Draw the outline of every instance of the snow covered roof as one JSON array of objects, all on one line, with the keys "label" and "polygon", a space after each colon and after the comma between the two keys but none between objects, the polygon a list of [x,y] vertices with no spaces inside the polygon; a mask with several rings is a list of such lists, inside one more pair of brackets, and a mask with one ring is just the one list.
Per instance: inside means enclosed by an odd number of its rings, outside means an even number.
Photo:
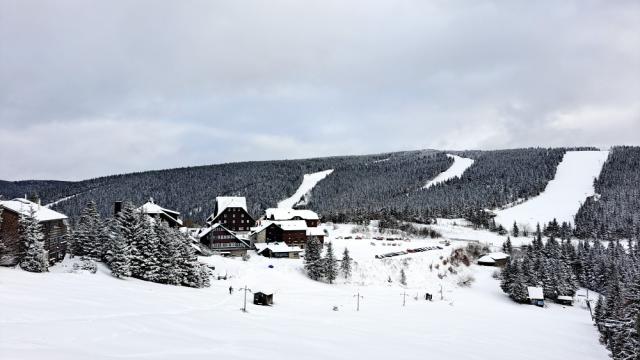
[{"label": "snow covered roof", "polygon": [[528,295],[529,295],[529,299],[534,300],[544,300],[543,289],[542,287],[527,287]]},{"label": "snow covered roof", "polygon": [[34,209],[34,217],[40,222],[68,219],[69,218],[65,215],[33,202],[26,199],[18,198],[12,200],[0,201],[0,206],[6,209],[19,214],[27,216],[31,216],[31,210]]},{"label": "snow covered roof", "polygon": [[275,224],[277,226],[286,231],[300,231],[308,229],[306,222],[303,220],[276,221],[266,220],[261,222],[260,226],[251,229],[255,234],[262,231],[271,225]]},{"label": "snow covered roof", "polygon": [[229,232],[233,234],[233,232],[226,229],[223,225],[218,223],[219,224],[215,224],[210,227],[206,228],[201,228],[197,233],[195,236],[199,239],[203,237],[209,233],[213,230],[219,227],[221,227]]},{"label": "snow covered roof", "polygon": [[307,236],[324,236],[325,234],[324,230],[320,228],[316,227],[311,227],[307,229]]},{"label": "snow covered roof", "polygon": [[495,252],[487,254],[486,254],[479,258],[477,262],[490,263],[494,263],[499,260],[503,260],[508,258],[510,257],[509,255],[502,252]]},{"label": "snow covered roof", "polygon": [[177,215],[181,214],[180,213],[176,211],[164,208],[158,205],[151,201],[150,201],[141,206],[141,207],[137,208],[136,211],[141,212],[148,214],[154,214],[169,213]]},{"label": "snow covered roof", "polygon": [[270,249],[273,253],[294,252],[300,252],[303,250],[297,246],[290,246],[283,242],[276,242],[274,243],[257,243],[253,245],[257,248],[257,253],[259,254],[266,249]]},{"label": "snow covered roof", "polygon": [[492,257],[488,255],[481,256],[478,260],[479,263],[495,263],[495,261]]},{"label": "snow covered roof", "polygon": [[558,300],[569,301],[573,301],[573,297],[569,296],[564,296],[560,295],[562,296],[558,296]]},{"label": "snow covered roof", "polygon": [[230,208],[241,208],[247,211],[246,198],[244,197],[217,197],[216,202],[217,208],[216,217],[222,213],[225,209]]},{"label": "snow covered roof", "polygon": [[270,208],[266,210],[266,215],[267,219],[272,220],[290,220],[296,217],[306,220],[319,220],[318,214],[311,210],[304,210],[306,209],[299,210],[288,208]]},{"label": "snow covered roof", "polygon": [[180,214],[179,212],[172,210],[164,208],[156,204],[151,200],[135,210],[135,211],[150,215],[164,214],[171,218],[175,218],[175,221],[181,226],[183,221],[177,218]]}]

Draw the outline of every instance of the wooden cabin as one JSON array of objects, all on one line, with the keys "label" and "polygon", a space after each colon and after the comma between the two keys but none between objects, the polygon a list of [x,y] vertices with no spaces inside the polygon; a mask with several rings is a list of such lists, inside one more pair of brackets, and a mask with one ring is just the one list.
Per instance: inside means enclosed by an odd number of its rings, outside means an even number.
[{"label": "wooden cabin", "polygon": [[208,217],[207,222],[210,225],[217,224],[221,224],[228,229],[235,232],[249,232],[255,225],[255,221],[251,215],[247,211],[246,199],[243,197],[217,197],[213,214]]},{"label": "wooden cabin", "polygon": [[0,235],[6,248],[4,253],[0,257],[0,265],[13,266],[19,263],[24,253],[23,243],[19,233],[19,221],[21,216],[31,216],[33,209],[33,215],[37,219],[41,226],[44,237],[44,247],[47,252],[49,263],[53,264],[64,259],[67,251],[67,242],[68,220],[67,216],[34,202],[24,199],[19,198],[14,200],[0,201],[0,206],[2,209],[2,223],[0,229]]},{"label": "wooden cabin", "polygon": [[556,300],[556,303],[563,304],[561,305],[573,306],[573,298],[574,297],[561,295],[562,296],[558,296]]},{"label": "wooden cabin", "polygon": [[530,301],[532,305],[535,305],[540,307],[544,307],[544,299],[543,288],[541,287],[527,287],[528,295]]},{"label": "wooden cabin", "polygon": [[149,199],[151,200],[135,210],[139,212],[146,214],[151,217],[155,219],[159,219],[166,222],[170,227],[182,227],[183,223],[180,217],[180,213],[177,211],[167,209],[160,206],[154,203],[153,199]]},{"label": "wooden cabin", "polygon": [[301,220],[293,220],[291,221],[283,221],[279,222],[263,221],[259,227],[253,229],[253,231],[250,235],[251,240],[255,243],[262,243],[283,242],[290,246],[297,246],[303,249],[307,241],[307,226],[305,221]]},{"label": "wooden cabin", "polygon": [[502,252],[496,252],[492,253],[486,254],[480,257],[477,261],[478,265],[487,266],[504,267],[509,260],[510,256]]},{"label": "wooden cabin", "polygon": [[316,227],[312,227],[307,229],[307,241],[310,241],[314,240],[318,241],[319,244],[323,245],[326,234],[325,233],[321,228]]},{"label": "wooden cabin", "polygon": [[270,208],[265,211],[265,219],[272,221],[283,221],[300,220],[304,220],[308,227],[317,227],[320,223],[320,219],[317,213],[311,210],[304,209]]},{"label": "wooden cabin", "polygon": [[247,254],[247,250],[251,249],[251,246],[249,242],[240,238],[227,228],[220,224],[216,224],[208,228],[201,229],[196,237],[202,245],[206,246],[215,252],[225,256],[243,256]]},{"label": "wooden cabin", "polygon": [[271,258],[281,258],[298,259],[301,251],[302,253],[302,248],[295,246],[290,246],[285,243],[256,243],[254,245],[256,249],[257,254],[260,255]]},{"label": "wooden cabin", "polygon": [[273,294],[267,294],[263,292],[257,292],[255,293],[254,294],[254,304],[257,305],[268,306],[273,305]]}]

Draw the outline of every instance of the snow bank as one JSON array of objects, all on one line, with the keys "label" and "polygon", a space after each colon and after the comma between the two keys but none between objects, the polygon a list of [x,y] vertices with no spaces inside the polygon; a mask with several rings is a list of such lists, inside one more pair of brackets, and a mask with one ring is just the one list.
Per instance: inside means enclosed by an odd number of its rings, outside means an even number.
[{"label": "snow bank", "polygon": [[557,169],[555,178],[548,183],[545,191],[538,196],[514,207],[496,211],[496,222],[510,229],[514,222],[527,227],[530,231],[535,229],[537,223],[543,224],[555,219],[560,223],[564,221],[573,223],[575,215],[586,198],[595,194],[593,185],[594,179],[598,177],[608,156],[608,151],[570,151],[565,154]]},{"label": "snow bank", "polygon": [[322,171],[310,174],[306,174],[304,175],[302,183],[294,194],[290,197],[278,203],[278,208],[292,208],[302,200],[304,196],[311,192],[318,182],[322,180],[329,175],[335,170],[330,169],[328,170]]},{"label": "snow bank", "polygon": [[464,172],[474,163],[474,160],[469,158],[465,158],[455,155],[447,154],[447,156],[453,159],[454,163],[445,171],[441,173],[433,179],[426,184],[425,183],[424,189],[428,188],[437,184],[457,177],[461,177]]}]

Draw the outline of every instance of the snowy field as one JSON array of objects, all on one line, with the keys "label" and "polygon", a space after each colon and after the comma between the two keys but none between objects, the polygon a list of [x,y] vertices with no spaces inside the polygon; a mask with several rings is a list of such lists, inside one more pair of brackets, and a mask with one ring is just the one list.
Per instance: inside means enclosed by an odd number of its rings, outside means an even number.
[{"label": "snowy field", "polygon": [[555,178],[548,183],[546,189],[538,196],[523,203],[507,209],[496,211],[496,222],[510,230],[514,222],[527,227],[530,231],[535,229],[537,223],[544,224],[556,218],[559,223],[565,222],[574,223],[574,217],[586,198],[595,194],[593,185],[594,179],[598,177],[608,156],[608,151],[570,151],[565,154],[557,169]]},{"label": "snowy field", "polygon": [[309,193],[318,182],[322,180],[329,175],[335,170],[330,169],[328,170],[322,171],[310,174],[304,174],[303,180],[301,184],[295,193],[290,197],[278,203],[278,208],[292,208],[302,200]]},{"label": "snowy field", "polygon": [[469,158],[465,158],[455,155],[447,154],[447,156],[453,159],[454,163],[446,170],[427,183],[423,188],[428,188],[437,184],[457,177],[461,177],[464,172],[471,166],[474,164],[474,160]]},{"label": "snowy field", "polygon": [[[212,257],[202,259],[216,267],[215,275],[227,275],[228,280],[214,280],[210,289],[193,289],[155,284],[132,279],[120,280],[111,277],[103,266],[97,273],[69,273],[71,261],[55,266],[49,274],[36,274],[0,267],[0,356],[3,360],[26,359],[306,359],[559,359],[608,359],[605,348],[598,343],[598,335],[584,306],[566,307],[550,304],[545,308],[514,304],[500,291],[497,280],[492,278],[493,268],[476,267],[462,268],[461,273],[474,275],[477,281],[469,288],[458,288],[455,275],[439,280],[437,270],[429,271],[428,264],[439,264],[458,242],[448,247],[435,240],[390,241],[369,239],[337,239],[333,237],[355,236],[353,226],[328,227],[337,253],[347,245],[357,263],[352,281],[348,283],[341,279],[333,285],[310,281],[302,272],[302,260],[268,259],[253,255],[250,260]],[[247,313],[240,312],[244,294],[237,290],[245,285],[255,291],[273,291],[275,304],[271,307],[254,306],[249,302]],[[401,249],[439,245],[445,249],[378,260],[375,255]],[[408,285],[405,289],[398,283],[398,271],[405,269]],[[425,291],[435,294],[433,303],[421,299]],[[359,313],[354,295],[359,292],[363,296]],[[409,295],[403,308],[402,301],[404,291]],[[230,285],[237,289],[231,296],[227,290]],[[440,284],[443,288],[444,301],[440,301]]]}]

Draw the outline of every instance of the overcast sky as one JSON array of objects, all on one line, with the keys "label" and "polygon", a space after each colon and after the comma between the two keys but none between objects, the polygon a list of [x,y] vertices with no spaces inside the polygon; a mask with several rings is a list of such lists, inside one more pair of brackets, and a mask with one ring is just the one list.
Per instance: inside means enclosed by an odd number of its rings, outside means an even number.
[{"label": "overcast sky", "polygon": [[132,171],[237,161],[371,153],[411,149],[488,149],[533,146],[640,144],[640,1],[609,0],[467,1],[292,0],[166,1],[63,1],[0,0],[0,173],[0,179],[78,179]]}]

